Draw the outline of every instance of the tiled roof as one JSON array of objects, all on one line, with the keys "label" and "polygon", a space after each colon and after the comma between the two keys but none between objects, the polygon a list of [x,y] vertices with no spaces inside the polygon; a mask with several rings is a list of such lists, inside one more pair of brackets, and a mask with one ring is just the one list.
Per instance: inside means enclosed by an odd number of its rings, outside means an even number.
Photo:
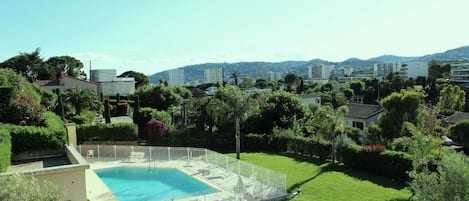
[{"label": "tiled roof", "polygon": [[40,86],[55,86],[59,85],[59,80],[57,79],[53,79],[55,80],[36,80],[36,82],[34,82]]},{"label": "tiled roof", "polygon": [[379,105],[363,104],[350,103],[346,105],[348,107],[348,111],[345,115],[345,117],[351,117],[367,119],[375,115],[384,111],[384,108]]},{"label": "tiled roof", "polygon": [[450,124],[453,124],[458,122],[459,121],[469,119],[469,113],[465,112],[456,112],[456,113],[446,118],[445,121],[446,122]]}]

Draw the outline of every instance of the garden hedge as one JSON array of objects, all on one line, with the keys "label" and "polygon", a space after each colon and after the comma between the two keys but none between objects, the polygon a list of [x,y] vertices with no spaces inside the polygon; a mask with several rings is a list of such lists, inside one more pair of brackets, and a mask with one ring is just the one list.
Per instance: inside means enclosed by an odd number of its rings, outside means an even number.
[{"label": "garden hedge", "polygon": [[11,137],[9,131],[3,128],[0,128],[0,172],[6,172],[11,162]]},{"label": "garden hedge", "polygon": [[408,172],[412,170],[412,161],[408,153],[403,152],[386,150],[382,151],[364,149],[359,146],[351,146],[344,149],[341,154],[342,154],[343,163],[347,166],[357,169],[362,170],[369,172],[373,172],[380,175],[399,180],[404,181],[409,179]]},{"label": "garden hedge", "polygon": [[137,139],[138,129],[137,125],[130,123],[114,123],[110,124],[99,124],[93,125],[89,124],[79,125],[77,127],[77,138],[79,142],[88,141],[132,141]]},{"label": "garden hedge", "polygon": [[27,151],[62,148],[66,144],[67,138],[66,129],[62,120],[57,115],[52,112],[45,112],[44,114],[45,126],[40,127],[32,126],[21,126],[8,124],[2,125],[9,131],[11,136],[12,152],[15,153],[19,153]]}]

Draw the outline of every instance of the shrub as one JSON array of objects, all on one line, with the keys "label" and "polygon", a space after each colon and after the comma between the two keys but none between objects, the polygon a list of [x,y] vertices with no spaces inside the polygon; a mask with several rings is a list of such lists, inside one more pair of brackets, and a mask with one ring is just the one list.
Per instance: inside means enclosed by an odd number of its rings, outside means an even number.
[{"label": "shrub", "polygon": [[371,146],[367,148],[363,148],[356,145],[352,145],[342,150],[342,155],[343,163],[348,166],[357,169],[375,173],[392,178],[400,180],[408,180],[408,174],[406,173],[412,170],[412,161],[409,154],[404,152],[392,151],[387,150],[381,151],[381,146]]},{"label": "shrub", "polygon": [[0,128],[0,172],[6,172],[11,162],[11,137],[9,131],[5,129]]},{"label": "shrub", "polygon": [[145,128],[147,133],[147,136],[149,141],[153,141],[155,136],[163,136],[166,129],[166,125],[164,122],[157,120],[151,120],[145,124]]},{"label": "shrub", "polygon": [[241,141],[242,139],[241,145],[242,149],[246,150],[259,151],[273,151],[286,150],[287,145],[287,138],[283,137],[274,137],[273,135],[249,133],[250,134],[243,135]]},{"label": "shrub", "polygon": [[300,154],[304,155],[315,156],[321,158],[329,158],[332,146],[330,143],[319,139],[308,138],[302,137],[292,137],[294,138],[289,138],[287,141],[287,150],[288,152]]},{"label": "shrub", "polygon": [[469,120],[462,120],[451,126],[449,130],[449,135],[452,140],[463,145],[465,147],[469,147],[469,133],[467,132],[469,129]]},{"label": "shrub", "polygon": [[94,120],[96,116],[96,113],[92,111],[84,111],[79,115],[77,115],[73,116],[72,121],[77,124],[89,124],[93,123]]},{"label": "shrub", "polygon": [[54,149],[63,147],[67,140],[66,130],[63,121],[56,115],[52,112],[45,112],[44,117],[45,127],[26,126],[11,125],[7,124],[3,126],[10,131],[11,138],[12,142],[12,153],[18,153],[28,151],[47,149]]},{"label": "shrub", "polygon": [[16,174],[14,175],[0,177],[0,186],[3,186],[0,189],[0,200],[7,201],[12,201],[21,200],[28,201],[32,200],[39,201],[54,201],[63,200],[64,196],[62,189],[47,180],[40,184],[35,177]]},{"label": "shrub", "polygon": [[91,141],[95,140],[104,141],[129,141],[136,140],[137,138],[138,129],[136,125],[131,123],[115,123],[111,124],[101,124],[91,125],[87,124],[83,125],[77,125],[77,137],[79,142],[86,141]]}]

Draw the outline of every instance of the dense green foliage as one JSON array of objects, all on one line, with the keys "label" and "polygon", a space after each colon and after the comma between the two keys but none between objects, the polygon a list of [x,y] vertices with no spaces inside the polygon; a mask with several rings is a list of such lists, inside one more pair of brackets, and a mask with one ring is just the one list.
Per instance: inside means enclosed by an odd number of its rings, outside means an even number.
[{"label": "dense green foliage", "polygon": [[462,120],[453,125],[449,128],[449,136],[457,143],[461,144],[465,147],[469,147],[469,120]]},{"label": "dense green foliage", "polygon": [[48,59],[45,63],[53,75],[54,76],[50,78],[57,78],[63,70],[64,75],[75,77],[77,77],[80,75],[84,75],[83,66],[84,68],[83,63],[79,60],[73,57],[69,56],[53,56]]},{"label": "dense green foliage", "polygon": [[346,149],[342,150],[342,155],[343,163],[348,166],[354,168],[366,171],[371,172],[384,176],[395,179],[403,180],[407,180],[408,178],[407,172],[412,171],[412,161],[408,153],[403,152],[391,151],[388,150],[382,151],[370,149],[365,149],[361,147],[357,146],[350,146]]},{"label": "dense green foliage", "polygon": [[442,89],[440,93],[439,102],[437,103],[437,107],[442,114],[445,115],[450,115],[457,111],[461,111],[464,109],[466,101],[466,95],[465,91],[460,88],[459,86],[455,85],[448,85]]},{"label": "dense green foliage", "polygon": [[9,131],[6,129],[0,128],[0,172],[6,172],[11,162],[11,137]]},{"label": "dense green foliage", "polygon": [[[28,83],[23,77],[10,70],[0,69],[0,97],[1,95],[0,104],[1,109],[0,112],[0,122],[21,125],[42,125],[42,114],[45,110],[45,107],[41,105],[41,97],[35,89],[32,84]],[[46,97],[44,102],[48,102]]]},{"label": "dense green foliage", "polygon": [[148,85],[140,88],[136,90],[135,95],[140,97],[140,107],[151,107],[156,109],[160,111],[165,110],[172,106],[178,106],[182,104],[184,99],[188,99],[192,97],[191,92],[187,89],[181,86],[167,86],[161,85],[154,87]]},{"label": "dense green foliage", "polygon": [[0,200],[5,201],[58,201],[63,200],[64,196],[64,192],[61,188],[46,180],[42,183],[38,182],[38,181],[35,177],[26,175],[14,174],[16,175],[4,176],[0,177],[0,186],[3,186],[0,189]]},{"label": "dense green foliage", "polygon": [[382,130],[383,136],[388,139],[392,139],[401,136],[401,132],[403,123],[407,121],[416,125],[419,121],[419,115],[421,110],[420,105],[423,95],[419,92],[407,90],[403,90],[400,94],[395,92],[385,98],[381,101],[382,105],[386,110],[381,116],[379,125]]},{"label": "dense green foliage", "polygon": [[49,112],[45,112],[44,115],[45,122],[45,126],[22,126],[7,124],[2,125],[7,129],[8,129],[11,135],[12,145],[12,153],[18,153],[28,151],[62,148],[65,144],[67,140],[66,130],[63,121],[55,113]]},{"label": "dense green foliage", "polygon": [[112,123],[113,124],[80,125],[77,126],[77,138],[79,142],[86,141],[135,141],[137,138],[138,130],[137,125],[130,123]]},{"label": "dense green foliage", "polygon": [[465,154],[451,152],[446,154],[438,164],[437,170],[433,171],[427,168],[414,171],[410,174],[413,179],[410,186],[414,193],[414,200],[422,201],[445,200],[458,201],[469,200],[469,159]]}]

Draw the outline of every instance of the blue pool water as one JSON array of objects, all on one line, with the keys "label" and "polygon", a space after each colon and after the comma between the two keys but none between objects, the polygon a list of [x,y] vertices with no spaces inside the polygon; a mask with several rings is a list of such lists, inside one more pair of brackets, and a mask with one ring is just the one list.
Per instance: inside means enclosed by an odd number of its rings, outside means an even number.
[{"label": "blue pool water", "polygon": [[121,201],[162,201],[174,199],[178,199],[203,194],[216,192],[216,190],[176,169],[153,169],[129,167],[117,167],[119,168],[114,168],[95,170],[96,173],[117,198]]}]

